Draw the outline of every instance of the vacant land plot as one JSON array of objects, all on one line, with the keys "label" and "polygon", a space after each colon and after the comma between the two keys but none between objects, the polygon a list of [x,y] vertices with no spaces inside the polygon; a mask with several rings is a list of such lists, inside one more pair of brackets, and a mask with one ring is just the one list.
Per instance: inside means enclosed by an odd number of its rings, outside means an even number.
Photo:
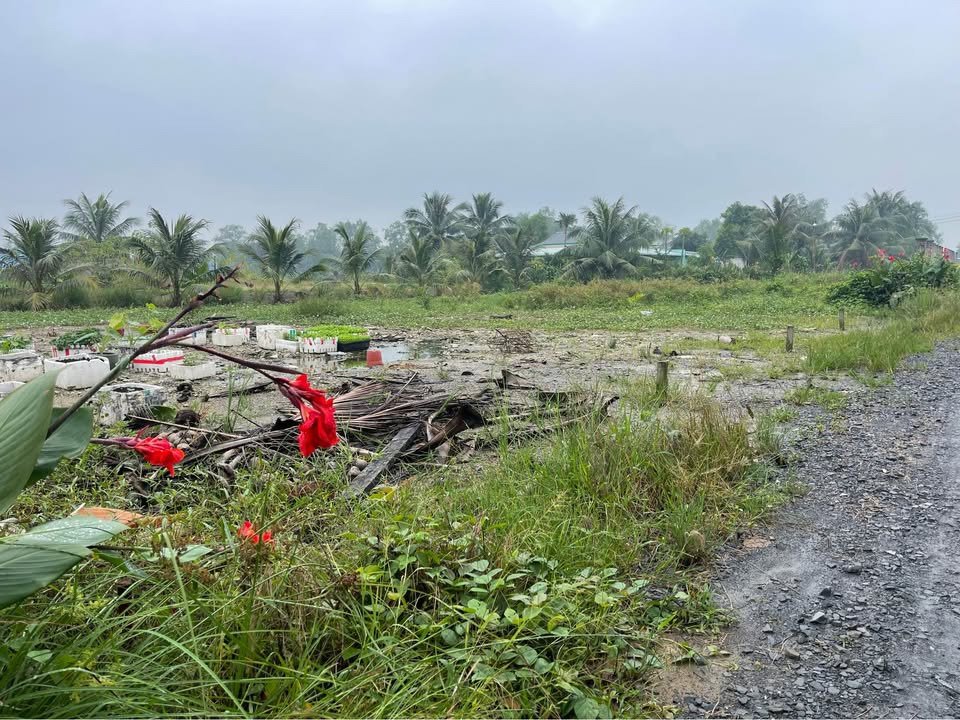
[{"label": "vacant land plot", "polygon": [[[181,714],[272,716],[570,716],[665,714],[673,696],[649,689],[654,670],[727,653],[714,638],[730,619],[711,586],[710,557],[733,537],[763,537],[756,524],[804,487],[794,480],[781,430],[798,408],[816,404],[833,432],[843,432],[847,391],[861,380],[880,383],[901,358],[957,331],[958,300],[950,295],[922,296],[891,314],[848,311],[843,334],[821,286],[806,281],[723,285],[598,283],[557,295],[547,288],[506,295],[461,298],[307,299],[289,306],[230,304],[199,311],[226,324],[347,322],[367,327],[385,365],[369,368],[360,355],[290,356],[249,343],[223,349],[250,363],[293,366],[338,398],[342,443],[306,458],[298,456],[292,406],[275,386],[217,359],[214,375],[189,381],[130,372],[119,379],[156,384],[180,414],[151,427],[188,451],[172,478],[110,447],[94,446],[20,495],[3,532],[67,515],[82,505],[123,510],[132,525],[61,580],[0,614],[11,641],[1,652],[0,711],[25,717]],[[114,310],[0,314],[0,326],[42,348],[67,329],[107,323]],[[657,364],[669,363],[668,387],[655,383]],[[270,540],[253,544],[245,527],[270,532]],[[70,404],[80,392],[58,390],[57,405]],[[784,346],[787,325],[796,331],[793,351]],[[120,427],[100,427],[101,437],[130,432]],[[187,359],[210,360],[197,348],[186,348]],[[359,479],[373,478],[355,494],[344,491]]]}]

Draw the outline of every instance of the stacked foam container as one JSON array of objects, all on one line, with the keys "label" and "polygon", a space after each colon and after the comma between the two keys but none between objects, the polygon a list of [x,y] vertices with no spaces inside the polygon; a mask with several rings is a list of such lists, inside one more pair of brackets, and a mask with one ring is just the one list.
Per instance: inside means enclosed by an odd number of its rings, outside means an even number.
[{"label": "stacked foam container", "polygon": [[[191,334],[182,338],[176,342],[180,344],[194,346],[201,346],[207,344],[207,330],[198,330]],[[167,335],[171,335],[186,328],[172,328]]]},{"label": "stacked foam container", "polygon": [[59,371],[55,380],[56,387],[63,389],[88,389],[105,378],[110,372],[109,362],[107,358],[93,355],[73,355],[56,359],[43,359],[44,372]]},{"label": "stacked foam container", "polygon": [[292,326],[268,324],[256,326],[256,340],[259,347],[269,350],[276,350],[276,343],[278,339],[287,340],[295,339],[296,335],[295,329]]},{"label": "stacked foam container", "polygon": [[170,366],[183,363],[184,355],[182,350],[175,348],[155,350],[138,356],[133,359],[131,366],[134,371],[148,373],[167,373]]},{"label": "stacked foam container", "polygon": [[315,338],[301,337],[299,340],[299,352],[305,354],[329,354],[337,352],[338,341],[337,337]]},{"label": "stacked foam container", "polygon": [[211,334],[212,344],[216,346],[228,347],[237,346],[244,344],[250,339],[250,328],[221,328],[214,330]]},{"label": "stacked foam container", "polygon": [[105,425],[111,425],[124,419],[129,416],[149,417],[151,407],[163,405],[166,400],[166,393],[162,387],[155,385],[140,383],[124,383],[104,386],[97,392],[97,399],[100,405],[99,418],[100,422]]}]

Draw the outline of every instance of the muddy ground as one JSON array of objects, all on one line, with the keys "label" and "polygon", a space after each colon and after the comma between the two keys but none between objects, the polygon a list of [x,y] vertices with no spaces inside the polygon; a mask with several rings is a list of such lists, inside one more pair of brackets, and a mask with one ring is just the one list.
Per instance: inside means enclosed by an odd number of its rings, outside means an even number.
[{"label": "muddy ground", "polygon": [[[314,386],[336,388],[347,378],[405,377],[415,373],[439,390],[469,395],[507,368],[545,389],[605,389],[615,394],[625,380],[653,377],[658,359],[671,360],[670,384],[711,393],[738,414],[749,408],[757,415],[778,404],[786,392],[809,381],[803,373],[771,378],[772,361],[738,346],[739,337],[694,331],[636,333],[596,332],[531,332],[532,350],[526,351],[490,330],[436,331],[414,331],[373,328],[371,347],[382,350],[384,367],[367,369],[363,353],[331,356],[286,355],[260,349],[254,342],[224,351],[242,356],[289,364],[308,373]],[[189,389],[167,376],[126,371],[120,381],[156,383],[166,389],[173,404],[193,408],[209,423],[219,422],[228,410],[226,397],[213,397],[259,382],[262,378],[220,362],[216,377],[191,382]],[[238,429],[271,422],[286,404],[274,390],[239,403],[240,417],[234,417]],[[49,345],[51,333],[58,334],[68,329],[31,331],[38,349]],[[852,383],[841,380],[817,381],[820,386],[846,390]],[[63,404],[79,396],[79,392],[58,391],[58,401]],[[187,350],[187,360],[204,361],[211,359],[194,350]],[[234,399],[230,408],[239,409]]]},{"label": "muddy ground", "polygon": [[658,688],[663,701],[674,703],[689,717],[960,717],[960,373],[960,342],[942,345],[897,374],[892,385],[875,390],[861,389],[854,392],[840,422],[824,423],[821,414],[810,411],[798,423],[796,477],[810,488],[806,496],[781,512],[765,532],[722,556],[713,575],[716,588],[737,620],[727,637],[713,639],[732,655],[712,659],[704,666],[675,666],[664,673]]}]

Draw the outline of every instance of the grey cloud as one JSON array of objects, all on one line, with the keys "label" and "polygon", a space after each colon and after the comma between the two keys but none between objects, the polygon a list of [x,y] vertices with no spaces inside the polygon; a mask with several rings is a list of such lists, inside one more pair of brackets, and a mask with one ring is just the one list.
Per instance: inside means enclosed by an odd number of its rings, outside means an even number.
[{"label": "grey cloud", "polygon": [[[6,93],[0,124],[0,214],[61,214],[61,199],[109,189],[142,212],[151,204],[168,213],[191,212],[216,222],[251,224],[258,212],[312,222],[364,217],[381,226],[393,220],[425,191],[440,189],[459,196],[490,189],[512,209],[579,209],[594,194],[619,195],[679,226],[717,215],[734,199],[753,202],[791,191],[829,198],[832,210],[872,187],[904,189],[937,216],[960,212],[954,177],[960,156],[951,131],[960,103],[956,88],[960,5],[951,0],[919,2],[724,2],[540,1],[486,2],[227,2],[11,1],[0,4],[0,22],[7,30],[0,52],[0,82]],[[943,226],[951,242],[960,239],[960,222]]]}]

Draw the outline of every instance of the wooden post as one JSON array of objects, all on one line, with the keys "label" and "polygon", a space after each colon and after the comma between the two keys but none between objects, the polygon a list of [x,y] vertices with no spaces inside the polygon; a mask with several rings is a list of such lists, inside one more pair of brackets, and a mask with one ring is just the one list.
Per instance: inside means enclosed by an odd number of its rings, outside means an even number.
[{"label": "wooden post", "polygon": [[656,390],[659,396],[665,396],[668,388],[668,374],[669,362],[664,360],[657,361],[656,376]]},{"label": "wooden post", "polygon": [[786,352],[793,352],[794,346],[794,326],[788,324],[786,331],[786,341],[785,346]]},{"label": "wooden post", "polygon": [[840,307],[838,318],[840,331],[845,331],[845,309]]}]

